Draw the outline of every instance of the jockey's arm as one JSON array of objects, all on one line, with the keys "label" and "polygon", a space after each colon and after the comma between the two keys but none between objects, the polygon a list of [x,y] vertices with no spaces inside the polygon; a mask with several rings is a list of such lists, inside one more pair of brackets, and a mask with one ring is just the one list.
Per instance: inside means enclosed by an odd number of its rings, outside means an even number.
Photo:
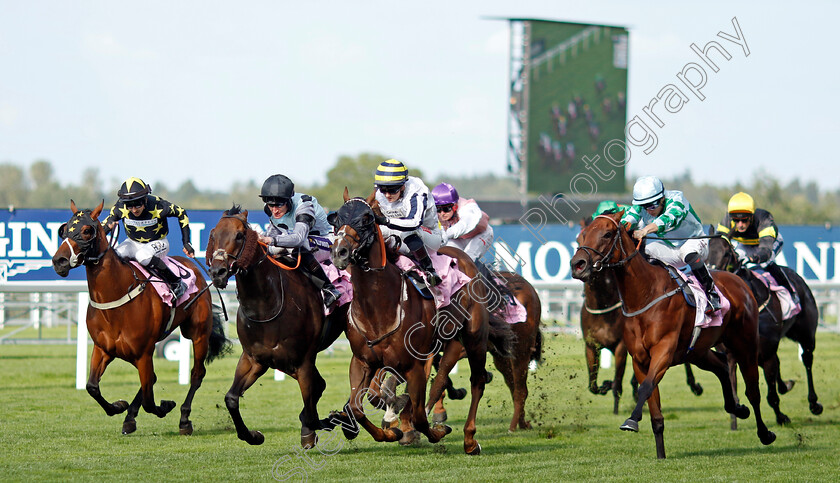
[{"label": "jockey's arm", "polygon": [[459,207],[458,213],[459,221],[447,229],[445,232],[447,239],[456,239],[471,231],[476,228],[481,219],[481,211],[476,203],[469,203],[463,207]]},{"label": "jockey's arm", "polygon": [[424,213],[426,209],[428,200],[426,195],[421,195],[415,192],[406,202],[408,205],[408,215],[401,218],[394,218],[386,217],[384,225],[393,230],[405,232],[406,231],[415,231],[422,225]]},{"label": "jockey's arm", "polygon": [[102,224],[106,235],[107,235],[113,230],[114,226],[118,223],[121,218],[117,213],[119,212],[116,208],[115,204],[109,211],[108,215]]},{"label": "jockey's arm", "polygon": [[184,253],[190,257],[194,257],[194,251],[190,242],[191,236],[188,216],[186,210],[179,206],[170,203],[170,216],[175,217],[178,219],[183,247]]},{"label": "jockey's arm", "polygon": [[295,224],[294,228],[286,233],[269,235],[260,237],[261,241],[273,246],[289,248],[302,247],[306,244],[310,230],[315,225],[315,211],[312,202],[304,202],[299,205],[295,212]]}]

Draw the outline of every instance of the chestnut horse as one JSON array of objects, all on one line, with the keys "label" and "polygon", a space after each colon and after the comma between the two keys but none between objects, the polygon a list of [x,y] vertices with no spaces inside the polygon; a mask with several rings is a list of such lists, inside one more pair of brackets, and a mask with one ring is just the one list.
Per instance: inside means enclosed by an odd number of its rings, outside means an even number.
[{"label": "chestnut horse", "polygon": [[792,389],[794,381],[784,381],[780,373],[779,359],[777,354],[779,343],[782,337],[786,337],[798,343],[802,350],[802,361],[807,374],[809,410],[815,415],[821,414],[823,409],[815,392],[812,371],[813,356],[819,314],[813,294],[803,279],[794,271],[787,267],[782,267],[800,297],[801,311],[793,317],[783,320],[780,304],[776,296],[754,272],[743,267],[730,242],[722,237],[715,237],[710,240],[708,262],[710,266],[733,272],[747,282],[760,305],[759,320],[759,353],[758,360],[764,371],[765,380],[768,386],[767,401],[775,413],[777,423],[781,425],[790,423],[789,417],[780,411],[780,399],[778,393],[784,394]]},{"label": "chestnut horse", "polygon": [[237,313],[237,331],[243,351],[236,368],[233,382],[225,397],[225,402],[234,424],[239,438],[253,445],[263,444],[265,438],[261,432],[249,430],[242,419],[239,408],[239,400],[247,389],[270,368],[279,369],[298,381],[304,406],[300,414],[301,428],[301,445],[305,448],[312,448],[316,442],[315,430],[323,428],[318,418],[317,405],[326,385],[315,364],[317,353],[330,345],[344,329],[347,307],[338,307],[327,319],[319,291],[302,271],[284,266],[267,254],[266,247],[258,242],[258,233],[249,226],[248,212],[235,205],[223,215],[211,232],[206,251],[206,258],[213,284],[223,289],[231,276],[235,276],[239,306]]},{"label": "chestnut horse", "polygon": [[[174,401],[162,400],[160,406],[155,405],[153,386],[156,380],[153,364],[155,343],[161,340],[179,326],[183,335],[193,341],[194,361],[190,379],[190,387],[181,409],[179,428],[181,434],[192,434],[193,428],[189,418],[193,398],[206,373],[204,364],[229,349],[229,343],[224,334],[221,321],[213,315],[210,294],[196,264],[183,257],[174,257],[195,274],[198,292],[190,297],[189,301],[174,308],[164,303],[158,294],[149,284],[150,280],[131,264],[121,259],[111,247],[98,218],[102,212],[104,201],[92,210],[79,210],[71,199],[70,206],[73,215],[69,221],[60,227],[59,234],[63,241],[52,258],[53,268],[59,276],[66,277],[71,269],[85,265],[90,301],[86,317],[87,327],[94,344],[87,390],[109,416],[127,411],[122,430],[124,435],[136,431],[136,418],[141,405],[145,411],[162,418],[176,406]],[[122,399],[110,404],[100,393],[99,382],[108,365],[115,358],[126,360],[138,369],[141,387],[130,404]]]},{"label": "chestnut horse", "polygon": [[[485,368],[488,339],[490,335],[489,312],[481,301],[486,300],[486,285],[472,282],[455,293],[451,304],[437,312],[433,301],[424,298],[409,285],[406,275],[388,259],[383,238],[377,225],[371,204],[376,202],[372,193],[368,198],[350,198],[345,188],[343,206],[328,218],[336,230],[337,238],[331,249],[331,257],[337,268],[350,270],[354,292],[346,332],[353,354],[350,366],[351,393],[348,407],[350,414],[346,415],[359,423],[378,441],[398,441],[411,432],[393,428],[381,429],[366,418],[362,405],[364,396],[378,370],[387,367],[405,379],[410,400],[401,414],[403,430],[410,430],[412,425],[434,443],[452,431],[448,426],[433,428],[428,424],[425,397],[427,360],[443,348],[445,352],[440,364],[440,377],[435,379],[430,392],[430,401],[436,401],[442,394],[446,377],[460,355],[461,345],[444,343],[458,335],[466,348],[471,371],[472,400],[464,430],[464,449],[467,454],[480,454],[481,447],[474,437],[476,431],[475,420],[479,402],[484,390],[486,373]],[[478,274],[474,263],[461,251],[453,249],[445,253],[457,256],[459,268],[472,278]],[[355,432],[344,430],[348,438],[355,437]],[[509,329],[504,340],[512,341],[512,334]]]},{"label": "chestnut horse", "polygon": [[723,342],[731,355],[737,361],[746,385],[746,393],[755,414],[758,436],[763,445],[771,444],[777,436],[766,427],[761,417],[758,377],[758,306],[749,288],[739,277],[727,272],[714,272],[715,283],[731,305],[720,326],[704,328],[693,342],[695,309],[687,304],[674,288],[676,284],[664,268],[652,265],[641,257],[631,237],[620,223],[620,214],[600,215],[578,235],[579,247],[570,261],[573,278],[585,281],[595,272],[605,269],[613,270],[624,312],[631,314],[625,317],[623,339],[633,360],[635,375],[640,384],[637,403],[630,417],[621,425],[620,429],[637,432],[644,404],[648,403],[658,459],[665,458],[664,437],[664,418],[661,412],[658,384],[670,366],[690,362],[715,374],[721,383],[726,411],[742,419],[749,417],[750,409],[736,403],[726,360],[722,355],[710,350],[717,342]]},{"label": "chestnut horse", "polygon": [[[624,318],[620,309],[621,304],[612,274],[599,271],[592,274],[584,285],[584,304],[581,308],[581,327],[585,348],[585,354],[589,378],[589,390],[592,394],[604,395],[612,391],[614,399],[613,413],[618,415],[619,403],[623,390],[623,379],[626,365],[627,349],[623,340]],[[601,352],[604,347],[614,354],[615,371],[613,380],[604,380],[600,388],[597,383]],[[703,393],[702,385],[696,382],[690,364],[685,364],[686,382],[694,394],[698,396]],[[638,381],[634,377],[630,380],[635,400],[637,393]]]}]

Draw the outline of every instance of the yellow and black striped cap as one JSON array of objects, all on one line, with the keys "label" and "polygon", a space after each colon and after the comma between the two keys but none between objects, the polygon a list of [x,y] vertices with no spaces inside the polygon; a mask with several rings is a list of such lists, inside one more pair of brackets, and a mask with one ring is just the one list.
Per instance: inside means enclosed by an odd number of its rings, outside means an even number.
[{"label": "yellow and black striped cap", "polygon": [[394,159],[390,159],[381,163],[377,168],[375,174],[375,186],[399,186],[406,183],[408,175],[408,171],[403,163]]}]

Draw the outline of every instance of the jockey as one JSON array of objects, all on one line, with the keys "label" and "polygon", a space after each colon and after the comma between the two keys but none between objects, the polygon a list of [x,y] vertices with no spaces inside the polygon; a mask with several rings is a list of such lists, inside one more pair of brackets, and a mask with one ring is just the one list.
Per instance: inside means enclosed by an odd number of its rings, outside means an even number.
[{"label": "jockey", "polygon": [[730,242],[734,241],[733,247],[743,262],[753,263],[770,273],[775,280],[789,291],[795,303],[798,303],[798,296],[786,274],[775,262],[775,258],[781,251],[783,244],[783,239],[775,223],[771,213],[763,209],[757,209],[753,199],[748,193],[740,192],[732,196],[728,203],[728,211],[717,228],[719,233],[723,233]]},{"label": "jockey", "polygon": [[269,251],[273,256],[281,252],[280,248],[291,249],[298,248],[301,258],[301,267],[304,273],[323,294],[325,306],[330,307],[337,302],[341,294],[330,281],[313,252],[317,251],[323,260],[328,257],[328,252],[322,253],[318,245],[329,246],[326,236],[332,231],[327,221],[325,211],[314,197],[305,194],[295,193],[293,181],[280,173],[266,178],[259,196],[265,202],[264,211],[270,218],[270,225],[266,232],[259,236],[259,241],[269,246]]},{"label": "jockey", "polygon": [[617,213],[621,211],[627,212],[630,207],[626,205],[616,203],[615,201],[609,200],[604,200],[599,203],[596,208],[591,217],[592,221],[598,216],[604,214],[610,214]]},{"label": "jockey", "polygon": [[473,199],[460,198],[456,189],[450,184],[443,182],[436,186],[432,191],[439,221],[442,228],[444,245],[457,247],[462,250],[473,260],[478,260],[485,254],[492,244],[494,237],[493,228],[488,224],[489,216],[481,210]]},{"label": "jockey", "polygon": [[712,311],[720,310],[720,299],[714,288],[714,282],[704,262],[708,254],[708,238],[692,238],[705,236],[701,221],[681,191],[671,190],[666,191],[661,181],[652,175],[638,178],[634,186],[632,206],[624,215],[621,222],[626,224],[628,231],[634,229],[633,237],[640,240],[650,233],[656,236],[646,246],[645,250],[648,255],[663,262],[679,268],[687,264],[705,289]]},{"label": "jockey", "polygon": [[384,216],[376,222],[381,225],[383,237],[394,236],[402,242],[399,250],[412,253],[425,273],[429,286],[435,286],[441,283],[441,279],[436,273],[426,247],[436,251],[443,243],[442,234],[440,230],[434,204],[430,198],[429,188],[418,177],[408,176],[408,170],[402,162],[390,158],[377,167],[375,174],[376,199]]},{"label": "jockey", "polygon": [[143,266],[155,269],[157,273],[169,286],[176,300],[182,296],[187,288],[180,275],[170,270],[161,258],[168,254],[169,249],[167,217],[175,217],[179,220],[184,254],[194,258],[194,250],[190,243],[190,231],[188,215],[184,209],[157,196],[151,196],[151,187],[139,178],[131,177],[122,183],[117,193],[119,199],[110,210],[109,214],[103,223],[106,235],[122,220],[126,231],[126,239],[114,248],[118,255],[126,259],[134,259]]}]

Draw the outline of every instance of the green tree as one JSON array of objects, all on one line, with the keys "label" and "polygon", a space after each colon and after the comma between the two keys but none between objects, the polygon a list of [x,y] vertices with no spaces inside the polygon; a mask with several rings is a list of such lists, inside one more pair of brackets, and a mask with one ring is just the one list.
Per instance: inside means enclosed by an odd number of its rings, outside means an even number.
[{"label": "green tree", "polygon": [[4,163],[0,165],[0,206],[5,207],[9,207],[13,206],[19,208],[26,206],[29,191],[26,182],[25,174],[22,168],[10,163]]}]

